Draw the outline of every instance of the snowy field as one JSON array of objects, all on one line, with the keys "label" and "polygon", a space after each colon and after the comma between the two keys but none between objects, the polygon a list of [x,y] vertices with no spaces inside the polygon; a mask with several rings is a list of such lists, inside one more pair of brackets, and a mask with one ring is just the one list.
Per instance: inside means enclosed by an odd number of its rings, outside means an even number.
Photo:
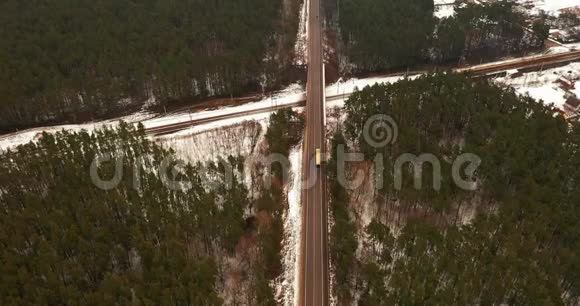
[{"label": "snowy field", "polygon": [[559,15],[560,10],[577,6],[580,6],[580,0],[517,0],[516,2],[520,4],[523,7],[529,8],[529,15],[539,15],[542,11],[547,14],[555,16]]},{"label": "snowy field", "polygon": [[[565,95],[566,91],[560,87],[556,81],[562,76],[572,79],[576,79],[580,78],[580,63],[572,63],[566,66],[540,71],[526,73],[516,78],[504,77],[494,79],[496,82],[513,87],[519,94],[528,95],[537,100],[541,100],[547,105],[552,104],[556,107],[562,110],[564,104],[566,100]],[[570,90],[570,92],[579,96],[580,90],[578,88]]]},{"label": "snowy field", "polygon": [[308,33],[308,22],[307,22],[309,7],[309,0],[303,0],[300,12],[300,17],[299,28],[295,46],[295,64],[299,66],[306,65],[307,57]]}]

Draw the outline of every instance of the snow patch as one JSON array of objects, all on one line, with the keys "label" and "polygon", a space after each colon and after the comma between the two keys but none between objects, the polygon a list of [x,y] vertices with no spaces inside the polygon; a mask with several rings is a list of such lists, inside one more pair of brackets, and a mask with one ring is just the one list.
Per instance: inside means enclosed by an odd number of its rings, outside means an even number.
[{"label": "snow patch", "polygon": [[[327,98],[326,108],[343,107],[344,101],[348,99],[348,96],[357,90],[361,90],[367,86],[372,86],[376,84],[391,83],[397,82],[405,78],[405,75],[397,75],[395,76],[388,76],[374,77],[359,79],[355,78],[344,80],[341,78],[336,82],[326,87],[325,91],[325,95]],[[413,79],[420,75],[412,75],[408,78]],[[345,97],[336,97],[343,95]]]},{"label": "snow patch", "polygon": [[453,16],[455,14],[455,10],[454,5],[440,5],[442,6],[437,6],[434,13],[435,17],[441,19]]},{"label": "snow patch", "polygon": [[301,144],[290,151],[289,158],[291,165],[291,171],[292,179],[290,184],[286,187],[288,192],[288,209],[284,216],[284,237],[282,253],[284,271],[282,275],[282,282],[280,282],[276,289],[277,296],[281,298],[280,304],[287,306],[298,305],[299,281],[299,261],[301,241],[301,236],[302,220],[301,216],[302,212],[301,204],[302,164],[302,144]]},{"label": "snow patch", "polygon": [[[528,95],[537,100],[541,100],[547,105],[553,105],[563,111],[563,106],[566,101],[565,95],[567,91],[560,87],[556,80],[563,76],[573,79],[580,79],[580,63],[570,63],[568,65],[556,68],[540,71],[529,72],[515,78],[505,77],[496,78],[495,82],[513,87],[519,94]],[[570,89],[570,93],[580,96],[580,89]]]},{"label": "snow patch", "polygon": [[217,116],[260,110],[261,109],[265,109],[269,107],[285,105],[295,103],[305,99],[304,88],[299,84],[292,84],[285,89],[259,101],[247,103],[239,106],[224,107],[213,110],[207,110],[196,112],[184,112],[172,114],[148,120],[143,122],[146,128],[149,128],[201,119],[209,118]]},{"label": "snow patch", "polygon": [[308,26],[309,4],[309,0],[303,0],[302,6],[300,12],[300,19],[298,32],[295,47],[295,65],[301,66],[306,65],[307,61],[308,34]]},{"label": "snow patch", "polygon": [[218,162],[220,158],[226,160],[230,156],[242,156],[246,157],[252,154],[262,131],[262,126],[257,121],[244,121],[234,125],[207,130],[196,133],[192,131],[184,134],[175,134],[158,137],[156,141],[166,147],[173,149],[178,157],[192,164],[199,162],[204,163],[209,161]]},{"label": "snow patch", "polygon": [[547,1],[537,1],[538,3],[537,7],[542,10],[550,14],[559,15],[560,10],[580,5],[580,1],[578,0],[549,0]]}]

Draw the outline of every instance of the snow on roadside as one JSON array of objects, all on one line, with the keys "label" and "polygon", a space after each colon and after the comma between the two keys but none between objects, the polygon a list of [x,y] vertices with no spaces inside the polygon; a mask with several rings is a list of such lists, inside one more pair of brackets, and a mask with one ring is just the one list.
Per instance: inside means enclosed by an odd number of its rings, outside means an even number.
[{"label": "snow on roadside", "polygon": [[299,25],[295,47],[295,65],[302,66],[307,64],[307,57],[308,35],[308,21],[307,23],[309,12],[309,0],[303,0],[302,6],[300,12],[300,20]]},{"label": "snow on roadside", "polygon": [[221,120],[216,121],[197,125],[191,127],[171,134],[162,136],[158,136],[157,138],[175,137],[185,137],[202,133],[207,131],[238,125],[244,122],[251,121],[263,122],[267,120],[273,112],[263,112],[265,113],[256,114]]},{"label": "snow on roadside", "polygon": [[[258,148],[268,127],[270,112],[246,117],[229,119],[210,124],[201,125],[176,133],[154,138],[157,142],[173,149],[180,158],[192,163],[210,161],[217,161],[218,157],[226,158],[230,155],[240,155],[246,158],[244,178],[247,187],[251,189],[252,180],[251,175],[251,165],[255,156],[259,152]],[[284,213],[284,236],[282,246],[283,273],[272,284],[275,293],[279,303],[288,306],[297,304],[300,244],[301,232],[301,179],[302,143],[291,150],[289,158],[291,165],[291,181],[285,188],[288,195],[288,208]],[[236,292],[236,288],[230,282],[226,282],[222,297],[228,302]],[[228,266],[233,267],[239,264],[236,258],[227,258]],[[249,117],[254,117],[249,121]]]},{"label": "snow on roadside", "polygon": [[[277,106],[291,104],[305,100],[305,92],[303,86],[299,84],[293,84],[283,90],[261,100],[237,106],[225,107],[213,110],[206,110],[192,113],[186,112],[171,114],[163,116],[157,116],[147,113],[137,113],[133,115],[104,121],[84,124],[64,125],[49,127],[36,128],[0,136],[0,151],[30,142],[36,139],[41,132],[55,133],[64,129],[75,131],[83,129],[90,131],[103,126],[117,126],[119,119],[131,123],[141,122],[147,128],[160,126],[223,115],[263,109],[273,106]],[[362,79],[349,79],[326,87],[327,96],[352,93],[357,88],[361,89],[368,85],[386,82],[391,83],[400,80],[404,76],[391,76],[387,77],[374,77]],[[191,134],[196,134],[208,130],[239,123],[248,120],[262,120],[269,117],[270,112],[251,115],[238,118],[233,118],[200,125],[171,135],[180,136]],[[342,105],[342,100],[328,102],[326,106]]]},{"label": "snow on roadside", "polygon": [[242,156],[246,157],[252,154],[259,138],[262,128],[259,122],[255,121],[245,121],[240,123],[197,132],[198,133],[191,132],[187,134],[173,134],[155,138],[156,142],[162,144],[164,147],[173,149],[178,157],[187,162],[194,164],[198,162],[204,163],[209,161],[216,162],[221,158],[226,159],[230,156]]},{"label": "snow on roadside", "polygon": [[[81,124],[62,125],[49,127],[34,128],[0,136],[0,152],[36,140],[42,132],[55,133],[63,130],[75,131],[86,130],[90,132],[97,128],[104,126],[112,127],[117,125],[120,119],[129,123],[136,123],[140,122],[147,128],[154,127],[176,123],[185,122],[196,119],[201,119],[241,112],[261,109],[277,105],[283,105],[295,103],[305,99],[304,88],[298,84],[292,84],[285,89],[261,100],[256,102],[247,103],[239,106],[225,107],[213,110],[206,110],[193,113],[185,112],[178,113],[161,116],[156,116],[150,113],[139,112],[132,115],[103,121]],[[197,126],[193,129],[183,133],[191,132],[198,133],[203,130],[212,129],[238,123],[245,120],[262,119],[269,116],[269,113],[264,113],[240,118],[234,118]]]},{"label": "snow on roadside", "polygon": [[277,106],[295,103],[304,100],[305,96],[303,86],[299,84],[292,84],[285,89],[259,101],[255,102],[246,103],[242,105],[219,108],[214,110],[205,110],[197,112],[183,112],[160,117],[149,120],[143,122],[146,128],[154,127],[194,120],[248,111],[252,111],[267,108],[273,106]]},{"label": "snow on roadside", "polygon": [[284,236],[282,254],[284,271],[281,277],[281,282],[277,282],[276,295],[279,299],[280,304],[286,306],[298,305],[299,279],[299,261],[301,241],[301,236],[302,220],[301,216],[302,212],[301,204],[302,164],[302,143],[300,145],[291,150],[289,157],[291,165],[291,174],[292,176],[291,183],[286,187],[288,192],[288,209],[284,216]]},{"label": "snow on roadside", "polygon": [[[155,117],[154,115],[146,113],[138,113],[125,117],[93,123],[37,128],[0,136],[0,152],[36,139],[41,132],[55,133],[62,130],[79,130],[83,129],[91,131],[104,125],[113,126],[120,120],[132,123],[141,122],[147,128],[223,115],[263,109],[277,105],[287,105],[305,100],[305,92],[303,86],[298,84],[294,84],[285,89],[259,101],[236,106],[224,107],[218,109],[199,111],[194,113],[184,112]],[[399,76],[374,77],[359,79],[353,78],[339,81],[326,87],[327,109],[342,105],[346,97],[342,99],[333,98],[333,96],[353,93],[356,88],[361,89],[368,85],[373,85],[377,83],[393,83],[405,78],[401,75]],[[535,98],[560,105],[564,102],[558,89],[545,88],[546,84],[540,86],[532,82],[527,82],[526,86],[521,86],[517,80],[510,80],[508,85],[512,85],[520,92],[530,88],[530,94]],[[201,133],[201,132],[243,122],[247,120],[263,120],[269,117],[270,112],[263,113],[217,121],[212,123],[202,124],[172,135],[181,136]],[[508,59],[502,61],[490,63],[483,65],[493,65],[504,62],[517,61],[522,59]],[[580,68],[571,66],[576,72]],[[529,77],[534,80],[534,75]],[[409,78],[417,77],[414,75]]]}]

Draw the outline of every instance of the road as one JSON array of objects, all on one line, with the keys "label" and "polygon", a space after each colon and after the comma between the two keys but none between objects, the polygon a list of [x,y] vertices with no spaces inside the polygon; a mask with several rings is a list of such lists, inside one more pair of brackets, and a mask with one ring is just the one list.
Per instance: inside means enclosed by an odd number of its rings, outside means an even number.
[{"label": "road", "polygon": [[[455,72],[467,72],[475,76],[483,77],[511,69],[521,69],[545,67],[552,65],[563,64],[575,61],[580,60],[580,51],[571,51],[562,53],[543,55],[538,55],[494,63],[490,63],[462,68],[454,69]],[[168,134],[194,126],[198,125],[222,120],[242,117],[250,115],[272,112],[281,109],[291,107],[301,107],[305,105],[305,100],[282,105],[270,106],[249,111],[245,110],[235,111],[229,114],[219,115],[198,119],[190,120],[164,125],[146,128],[146,134],[154,136]],[[345,99],[349,97],[349,93],[327,96],[326,102]],[[405,75],[407,73],[393,73],[382,77]],[[430,71],[413,71],[410,75],[426,73]],[[309,69],[309,78],[311,77]]]},{"label": "road", "polygon": [[322,34],[320,0],[310,0],[309,23],[308,70],[306,97],[306,123],[303,154],[303,168],[302,211],[302,231],[300,265],[301,270],[300,277],[299,305],[308,306],[328,306],[329,295],[327,239],[327,219],[328,213],[325,192],[325,184],[324,163],[321,168],[316,168],[315,157],[315,150],[319,147],[324,154],[325,150],[325,132],[323,116],[323,92],[324,88],[323,79]]}]

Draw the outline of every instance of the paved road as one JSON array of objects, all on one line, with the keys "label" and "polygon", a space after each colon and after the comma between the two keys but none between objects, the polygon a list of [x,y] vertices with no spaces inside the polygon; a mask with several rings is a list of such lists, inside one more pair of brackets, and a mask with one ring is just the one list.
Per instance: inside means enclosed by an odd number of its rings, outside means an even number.
[{"label": "paved road", "polygon": [[309,28],[308,70],[305,138],[304,145],[303,168],[304,188],[302,192],[303,211],[302,216],[302,233],[300,289],[300,296],[299,305],[316,306],[328,306],[329,289],[328,280],[327,229],[327,207],[325,193],[325,184],[324,165],[320,168],[316,168],[315,159],[315,152],[318,147],[325,153],[325,135],[323,123],[323,90],[324,86],[322,72],[322,41],[320,0],[310,0]]}]

